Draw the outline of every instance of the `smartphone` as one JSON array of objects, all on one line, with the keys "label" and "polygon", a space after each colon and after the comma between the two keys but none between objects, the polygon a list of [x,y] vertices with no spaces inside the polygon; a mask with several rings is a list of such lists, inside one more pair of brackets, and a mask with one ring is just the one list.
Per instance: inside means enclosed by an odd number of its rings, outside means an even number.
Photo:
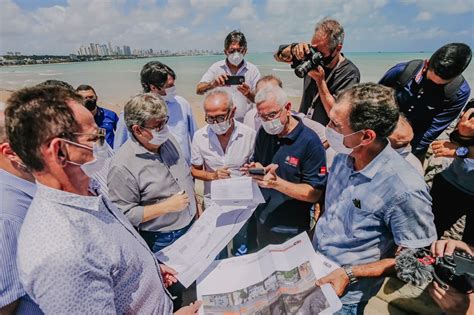
[{"label": "smartphone", "polygon": [[243,76],[228,76],[226,80],[225,81],[225,85],[239,85],[244,83],[245,81],[245,77]]},{"label": "smartphone", "polygon": [[250,173],[248,174],[255,175],[259,175],[264,176],[265,174],[265,169],[263,168],[249,168],[248,172]]}]

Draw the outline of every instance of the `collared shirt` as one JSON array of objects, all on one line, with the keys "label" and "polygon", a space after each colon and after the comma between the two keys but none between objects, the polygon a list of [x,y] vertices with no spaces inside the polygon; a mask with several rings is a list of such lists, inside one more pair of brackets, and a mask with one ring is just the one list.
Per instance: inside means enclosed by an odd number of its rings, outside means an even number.
[{"label": "collared shirt", "polygon": [[[470,87],[465,79],[456,94],[450,99],[443,99],[443,87],[429,93],[421,93],[421,88],[424,83],[425,77],[421,76],[421,80],[418,81],[416,76],[411,80],[402,88],[398,88],[394,83],[405,68],[407,63],[405,62],[396,65],[386,72],[379,83],[396,88],[396,96],[399,107],[409,121],[413,128],[414,133],[414,137],[411,143],[414,155],[425,153],[430,145],[450,124],[454,120],[459,116],[470,95]],[[421,66],[419,72],[423,71]]]},{"label": "collared shirt", "polygon": [[97,111],[94,117],[94,119],[98,127],[106,129],[106,140],[109,145],[113,148],[114,144],[114,135],[117,125],[119,119],[115,112],[101,107],[97,106]]},{"label": "collared shirt", "polygon": [[[166,102],[168,111],[169,120],[167,124],[169,129],[174,136],[178,143],[188,164],[190,164],[191,156],[191,142],[194,134],[197,129],[197,125],[193,115],[191,106],[187,100],[180,96],[176,96],[172,101]],[[124,118],[124,112],[121,112],[117,128],[114,145],[115,152],[127,141],[127,139],[131,136],[126,126]]]},{"label": "collared shirt", "polygon": [[50,314],[172,314],[172,302],[169,294],[164,287],[158,262],[147,245],[122,214],[112,203],[102,196],[82,196],[54,189],[38,184],[37,192],[26,217],[20,235],[18,250],[18,263],[21,279],[26,291],[39,305],[44,312]]},{"label": "collared shirt", "polygon": [[[419,248],[427,246],[437,239],[431,207],[431,198],[424,180],[389,144],[361,171],[355,171],[352,158],[344,154],[336,155],[329,173],[325,203],[325,211],[317,224],[313,242],[315,249],[340,265],[359,265],[378,261],[384,258],[393,257],[397,246],[408,248]],[[376,294],[383,282],[383,278],[361,278],[358,283],[349,286],[348,291],[341,299],[344,305],[366,301]]]},{"label": "collared shirt", "polygon": [[[20,282],[16,260],[18,236],[29,206],[31,203],[36,190],[35,184],[20,178],[0,168],[0,269],[0,308],[1,308],[19,299],[19,304],[16,310],[17,314],[42,314],[38,306],[29,298]],[[30,255],[30,260],[34,257]]]},{"label": "collared shirt", "polygon": [[[208,124],[197,131],[193,138],[192,151],[192,157],[191,164],[198,166],[203,165],[204,171],[213,172],[219,168],[228,167],[233,174],[240,174],[240,167],[249,162],[252,156],[255,142],[256,132],[248,127],[234,120],[234,129],[224,152],[216,134],[212,130]],[[210,199],[211,187],[211,181],[204,181],[204,195]]]},{"label": "collared shirt", "polygon": [[[260,77],[260,73],[257,67],[251,63],[244,60],[242,65],[235,74],[232,73],[226,62],[226,59],[213,63],[199,81],[208,83],[213,81],[217,77],[223,74],[232,75],[243,75],[245,78],[245,82],[250,88],[252,92],[255,92],[256,84]],[[225,87],[233,97],[233,102],[236,107],[235,119],[242,123],[246,113],[246,112],[251,109],[252,103],[237,90],[237,86],[229,86]]]},{"label": "collared shirt", "polygon": [[[111,162],[108,178],[109,197],[127,217],[133,225],[141,230],[153,232],[168,232],[186,227],[195,216],[196,208],[193,179],[190,172],[190,168],[184,158],[174,138],[171,134],[169,139],[159,147],[159,153],[150,152],[145,148],[132,136],[116,153]],[[144,206],[155,204],[183,190],[188,194],[190,205],[182,211],[169,213],[143,223],[144,211]]]},{"label": "collared shirt", "polygon": [[[305,183],[317,189],[323,189],[326,183],[326,171],[325,152],[322,144],[318,136],[301,122],[299,118],[295,118],[298,122],[295,128],[286,136],[280,137],[266,133],[264,129],[260,129],[257,135],[253,160],[265,166],[274,163],[279,165],[276,174],[280,177],[292,183]],[[287,196],[274,189],[261,189],[266,202],[258,206],[255,213],[260,222],[271,228],[280,227],[285,227],[285,232],[296,233],[309,229],[311,203],[294,199]]]},{"label": "collared shirt", "polygon": [[456,157],[447,169],[440,174],[450,183],[455,187],[461,191],[469,195],[474,196],[474,159],[468,158],[460,158]]}]

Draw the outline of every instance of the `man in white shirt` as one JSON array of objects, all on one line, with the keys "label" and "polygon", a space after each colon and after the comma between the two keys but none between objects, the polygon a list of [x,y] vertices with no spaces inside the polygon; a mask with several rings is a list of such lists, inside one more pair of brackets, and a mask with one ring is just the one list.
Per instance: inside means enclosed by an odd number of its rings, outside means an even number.
[{"label": "man in white shirt", "polygon": [[224,52],[227,59],[216,62],[212,65],[203,76],[197,86],[196,93],[200,95],[217,87],[221,87],[226,86],[226,79],[230,76],[244,76],[245,82],[239,85],[234,85],[226,87],[232,95],[233,102],[236,106],[236,110],[234,118],[240,122],[242,122],[246,113],[250,108],[254,101],[256,84],[260,77],[260,73],[256,66],[251,63],[244,60],[244,57],[247,51],[247,42],[244,34],[235,30],[227,35],[224,44]]},{"label": "man in white shirt", "polygon": [[195,133],[192,144],[191,169],[193,177],[204,181],[204,190],[205,206],[208,207],[210,203],[211,183],[212,180],[228,178],[232,176],[241,176],[240,167],[249,162],[252,155],[256,136],[256,132],[234,119],[236,108],[233,104],[231,95],[224,89],[219,88],[213,90],[206,95],[204,102],[205,119],[208,124]]}]

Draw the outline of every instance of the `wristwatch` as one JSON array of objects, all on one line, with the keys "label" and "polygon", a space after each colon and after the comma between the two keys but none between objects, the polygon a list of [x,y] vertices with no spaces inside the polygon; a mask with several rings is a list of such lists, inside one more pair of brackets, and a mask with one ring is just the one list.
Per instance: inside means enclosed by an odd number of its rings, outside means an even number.
[{"label": "wristwatch", "polygon": [[456,156],[460,158],[465,158],[467,157],[469,153],[469,148],[467,147],[461,146],[457,148],[455,152]]},{"label": "wristwatch", "polygon": [[353,268],[349,265],[346,265],[342,266],[343,269],[344,270],[348,277],[350,282],[349,284],[353,284],[358,282],[358,280],[354,275],[352,269]]}]

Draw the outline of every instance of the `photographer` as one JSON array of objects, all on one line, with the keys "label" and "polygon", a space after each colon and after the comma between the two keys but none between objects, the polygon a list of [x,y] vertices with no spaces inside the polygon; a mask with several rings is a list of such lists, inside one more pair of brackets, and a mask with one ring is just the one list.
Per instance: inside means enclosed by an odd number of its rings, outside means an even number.
[{"label": "photographer", "polygon": [[[450,288],[446,290],[441,287],[437,282],[433,282],[428,288],[429,293],[438,306],[447,314],[473,314],[474,310],[474,293],[464,294],[459,292],[453,288]],[[474,256],[474,251],[464,242],[453,240],[440,240],[433,243],[431,247],[431,251],[433,255],[438,257],[447,256],[452,256],[455,249],[459,249],[468,253]]]},{"label": "photographer", "polygon": [[455,129],[450,136],[451,141],[443,140],[433,142],[432,147],[435,157],[444,157],[455,158],[448,168],[434,177],[432,189],[430,193],[433,199],[432,207],[435,218],[435,223],[438,235],[442,236],[445,230],[449,229],[461,216],[466,215],[466,222],[462,240],[473,245],[474,241],[474,218],[472,208],[474,200],[474,107],[470,108],[474,103],[471,99],[466,107],[468,108],[465,112],[461,117]]},{"label": "photographer", "polygon": [[338,92],[355,84],[360,81],[360,74],[358,68],[349,60],[345,58],[341,52],[344,38],[344,30],[342,26],[338,21],[331,19],[324,19],[317,24],[310,44],[305,42],[288,45],[282,45],[274,56],[277,61],[297,64],[302,61],[310,58],[311,51],[310,47],[322,55],[321,61],[322,65],[315,67],[304,76],[303,94],[299,111],[305,114],[310,118],[326,126],[329,121],[328,114],[332,107],[335,101],[334,97]]}]

